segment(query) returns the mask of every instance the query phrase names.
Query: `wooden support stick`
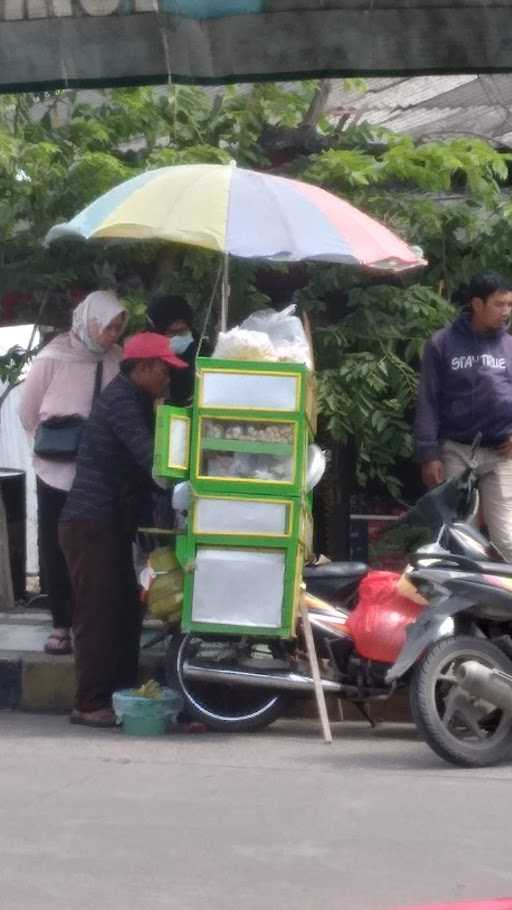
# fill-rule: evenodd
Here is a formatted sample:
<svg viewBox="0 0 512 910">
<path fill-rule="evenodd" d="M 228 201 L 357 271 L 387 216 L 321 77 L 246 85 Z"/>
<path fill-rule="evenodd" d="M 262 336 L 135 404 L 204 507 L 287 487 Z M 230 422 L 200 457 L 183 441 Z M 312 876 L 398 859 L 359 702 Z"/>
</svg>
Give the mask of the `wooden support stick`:
<svg viewBox="0 0 512 910">
<path fill-rule="evenodd" d="M 308 656 L 314 683 L 316 701 L 321 724 L 324 741 L 327 743 L 332 743 L 332 736 L 329 721 L 324 691 L 322 686 L 318 660 L 309 616 L 303 591 L 301 592 L 300 599 L 300 607 Z"/>
</svg>

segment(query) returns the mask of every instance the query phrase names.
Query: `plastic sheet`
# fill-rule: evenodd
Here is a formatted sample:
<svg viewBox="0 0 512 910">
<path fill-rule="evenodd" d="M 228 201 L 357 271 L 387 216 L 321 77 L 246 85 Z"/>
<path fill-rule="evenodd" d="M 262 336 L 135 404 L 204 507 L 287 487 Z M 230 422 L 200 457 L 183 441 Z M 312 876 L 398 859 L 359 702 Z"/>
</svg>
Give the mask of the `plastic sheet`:
<svg viewBox="0 0 512 910">
<path fill-rule="evenodd" d="M 397 658 L 405 641 L 407 626 L 416 620 L 424 608 L 410 599 L 400 594 L 397 588 L 400 578 L 399 573 L 372 570 L 360 584 L 358 604 L 347 620 L 347 630 L 354 639 L 359 655 L 368 659 L 392 664 Z"/>
<path fill-rule="evenodd" d="M 281 551 L 263 551 L 255 549 L 216 548 L 200 547 L 197 551 L 193 595 L 192 618 L 195 622 L 207 622 L 219 624 L 280 628 L 284 591 L 285 565 L 285 553 Z"/>
<path fill-rule="evenodd" d="M 271 535 L 286 535 L 289 519 L 289 509 L 286 503 L 273 502 L 269 497 L 268 501 L 227 499 L 204 497 L 198 497 L 195 504 L 194 521 L 194 527 L 195 533 L 217 533 Z"/>
<path fill-rule="evenodd" d="M 202 402 L 205 407 L 215 407 L 270 410 L 295 411 L 297 407 L 298 389 L 298 375 L 270 374 L 259 373 L 255 382 L 255 375 L 248 373 L 225 373 L 218 371 L 205 371 L 202 377 Z"/>
</svg>

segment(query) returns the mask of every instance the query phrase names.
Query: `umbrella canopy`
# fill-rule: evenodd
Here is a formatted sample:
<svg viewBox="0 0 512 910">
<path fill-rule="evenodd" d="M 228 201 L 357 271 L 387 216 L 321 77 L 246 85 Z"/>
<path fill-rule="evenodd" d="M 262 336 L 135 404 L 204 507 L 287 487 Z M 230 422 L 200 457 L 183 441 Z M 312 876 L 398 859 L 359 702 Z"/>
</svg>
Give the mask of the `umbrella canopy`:
<svg viewBox="0 0 512 910">
<path fill-rule="evenodd" d="M 183 243 L 241 257 L 285 261 L 308 259 L 397 271 L 426 265 L 418 251 L 410 247 L 383 225 L 341 199 L 316 186 L 298 181 L 226 165 L 202 165 L 198 164 L 167 167 L 146 172 L 119 185 L 97 199 L 69 222 L 52 228 L 47 239 L 51 241 L 61 236 L 78 236 L 86 239 L 98 238 L 157 239 Z"/>
</svg>

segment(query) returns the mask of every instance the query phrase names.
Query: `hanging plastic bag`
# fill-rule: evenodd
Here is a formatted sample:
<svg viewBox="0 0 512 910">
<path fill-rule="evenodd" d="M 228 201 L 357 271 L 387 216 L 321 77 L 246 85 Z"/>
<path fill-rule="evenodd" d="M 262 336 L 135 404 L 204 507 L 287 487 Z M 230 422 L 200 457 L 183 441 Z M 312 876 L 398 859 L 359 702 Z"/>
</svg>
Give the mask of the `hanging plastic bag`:
<svg viewBox="0 0 512 910">
<path fill-rule="evenodd" d="M 172 506 L 174 510 L 175 526 L 177 531 L 186 531 L 188 516 L 191 508 L 192 496 L 192 490 L 190 482 L 185 481 L 176 484 L 173 490 L 172 497 Z"/>
<path fill-rule="evenodd" d="M 252 313 L 241 325 L 240 329 L 252 332 L 266 333 L 274 349 L 276 360 L 297 363 L 303 363 L 312 368 L 312 355 L 302 322 L 295 314 L 297 307 L 293 304 L 278 312 L 269 308 Z"/>
<path fill-rule="evenodd" d="M 358 654 L 368 659 L 393 664 L 405 643 L 407 626 L 415 621 L 425 607 L 399 593 L 400 574 L 383 571 L 371 571 L 360 584 L 358 603 L 354 610 L 347 619 L 346 628 L 354 639 Z"/>
<path fill-rule="evenodd" d="M 326 465 L 326 458 L 325 454 L 317 444 L 313 443 L 308 446 L 308 460 L 306 478 L 306 489 L 308 493 L 319 483 L 325 473 Z"/>
<path fill-rule="evenodd" d="M 144 599 L 147 604 L 149 612 L 153 617 L 169 622 L 178 623 L 181 616 L 183 601 L 183 572 L 172 549 L 168 546 L 157 548 L 149 555 L 146 566 L 140 574 L 139 580 L 144 592 Z"/>
<path fill-rule="evenodd" d="M 312 367 L 312 353 L 301 321 L 295 314 L 296 305 L 292 305 L 279 312 L 269 308 L 252 313 L 241 325 L 225 333 L 220 333 L 213 355 L 217 359 L 227 359 L 303 363 L 310 368 Z"/>
</svg>

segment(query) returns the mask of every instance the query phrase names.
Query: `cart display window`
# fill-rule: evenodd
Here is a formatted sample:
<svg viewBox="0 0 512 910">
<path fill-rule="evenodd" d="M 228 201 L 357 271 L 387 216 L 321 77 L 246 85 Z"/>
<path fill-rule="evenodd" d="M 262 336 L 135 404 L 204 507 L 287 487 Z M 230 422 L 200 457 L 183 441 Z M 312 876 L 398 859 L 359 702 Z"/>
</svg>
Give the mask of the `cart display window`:
<svg viewBox="0 0 512 910">
<path fill-rule="evenodd" d="M 192 603 L 192 621 L 200 623 L 213 623 L 217 625 L 280 628 L 281 624 L 284 595 L 286 555 L 284 551 L 262 551 L 257 549 L 198 547 L 196 555 Z"/>
<path fill-rule="evenodd" d="M 200 406 L 206 408 L 257 410 L 267 411 L 271 410 L 292 412 L 298 410 L 300 399 L 302 378 L 300 374 L 253 372 L 202 370 L 200 377 Z"/>
<path fill-rule="evenodd" d="M 285 537 L 290 535 L 290 529 L 292 503 L 269 498 L 258 500 L 215 497 L 198 497 L 194 504 L 193 533 L 200 534 L 248 535 Z"/>
<path fill-rule="evenodd" d="M 190 419 L 186 416 L 179 416 L 175 414 L 171 416 L 169 423 L 169 458 L 168 467 L 188 471 L 189 463 L 190 423 Z"/>
<path fill-rule="evenodd" d="M 295 478 L 296 425 L 290 421 L 255 420 L 240 418 L 232 419 L 204 417 L 200 419 L 200 442 L 198 452 L 198 477 L 203 478 L 251 480 L 257 482 L 293 483 Z"/>
<path fill-rule="evenodd" d="M 182 479 L 188 476 L 190 468 L 190 453 L 192 418 L 192 410 L 188 408 L 182 408 L 166 405 L 162 405 L 157 408 L 156 423 L 154 461 L 154 472 L 156 476 Z"/>
</svg>

